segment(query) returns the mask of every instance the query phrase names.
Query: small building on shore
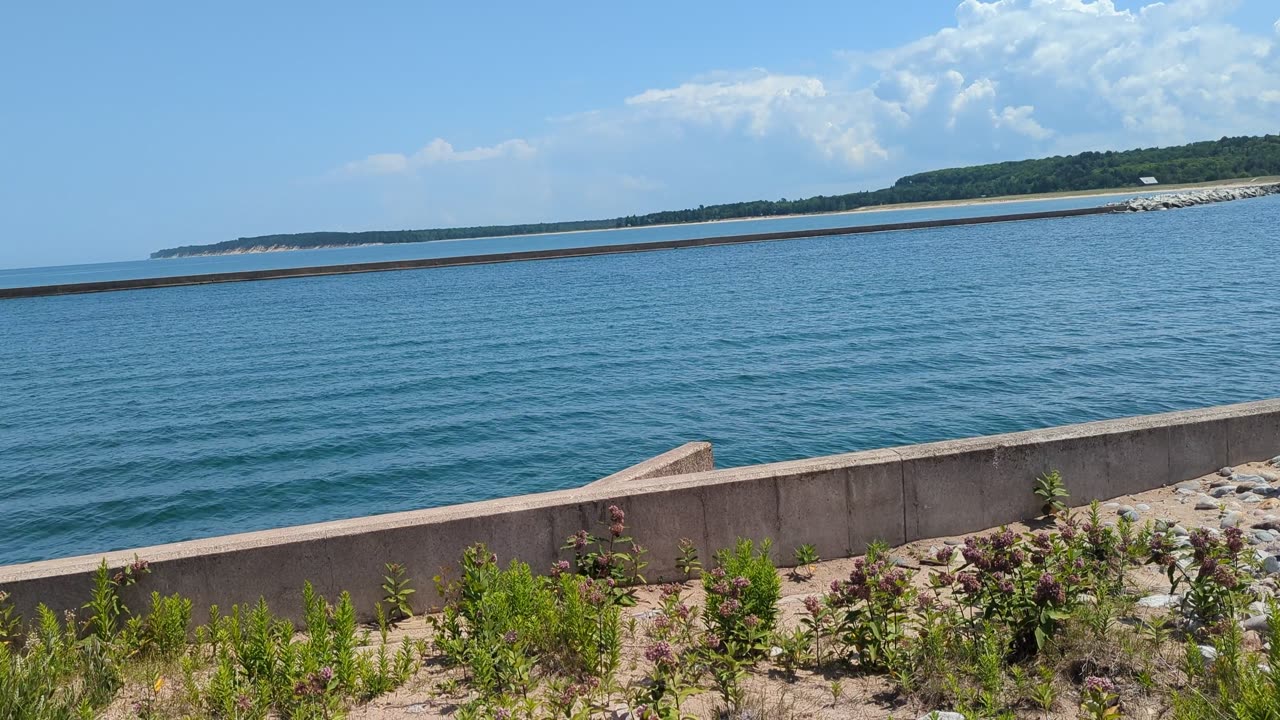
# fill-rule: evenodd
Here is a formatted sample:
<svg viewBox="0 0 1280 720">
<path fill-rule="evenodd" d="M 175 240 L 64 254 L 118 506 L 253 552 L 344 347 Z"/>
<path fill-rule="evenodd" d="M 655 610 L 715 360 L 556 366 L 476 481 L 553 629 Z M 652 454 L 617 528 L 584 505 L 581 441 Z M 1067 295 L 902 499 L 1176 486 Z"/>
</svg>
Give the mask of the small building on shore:
<svg viewBox="0 0 1280 720">
<path fill-rule="evenodd" d="M 1157 179 L 1155 177 L 1147 176 L 1145 177 L 1140 177 L 1139 180 L 1140 184 L 1144 186 L 1151 186 L 1159 184 Z"/>
</svg>

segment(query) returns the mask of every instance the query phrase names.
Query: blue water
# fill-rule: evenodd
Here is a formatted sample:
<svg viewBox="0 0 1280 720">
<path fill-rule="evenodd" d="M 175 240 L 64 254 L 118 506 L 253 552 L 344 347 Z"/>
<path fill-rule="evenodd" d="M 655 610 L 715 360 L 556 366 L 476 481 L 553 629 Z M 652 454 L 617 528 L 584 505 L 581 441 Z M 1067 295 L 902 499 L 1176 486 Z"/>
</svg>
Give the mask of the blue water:
<svg viewBox="0 0 1280 720">
<path fill-rule="evenodd" d="M 1273 289 L 1280 196 L 1168 212 L 1064 219 L 560 260 L 0 301 L 0 564 L 582 485 L 689 439 L 712 440 L 722 467 L 1280 396 L 1280 294 Z"/>
<path fill-rule="evenodd" d="M 619 244 L 783 231 L 855 226 L 1093 207 L 1123 198 L 1078 197 L 978 205 L 835 214 L 596 231 L 420 243 L 155 260 L 147 260 L 40 268 L 0 269 L 0 288 L 33 286 L 255 270 L 444 257 Z"/>
</svg>

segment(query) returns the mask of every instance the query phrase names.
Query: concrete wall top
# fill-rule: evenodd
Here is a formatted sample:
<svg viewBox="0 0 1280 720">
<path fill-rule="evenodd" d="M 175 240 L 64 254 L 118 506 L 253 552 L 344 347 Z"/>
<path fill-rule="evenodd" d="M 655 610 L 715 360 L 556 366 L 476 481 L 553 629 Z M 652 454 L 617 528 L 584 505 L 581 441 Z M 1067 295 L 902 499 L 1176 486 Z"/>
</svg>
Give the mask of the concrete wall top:
<svg viewBox="0 0 1280 720">
<path fill-rule="evenodd" d="M 625 484 L 653 478 L 709 471 L 714 470 L 714 457 L 711 442 L 690 442 L 589 484 L 585 487 L 595 487 L 608 485 Z"/>
</svg>

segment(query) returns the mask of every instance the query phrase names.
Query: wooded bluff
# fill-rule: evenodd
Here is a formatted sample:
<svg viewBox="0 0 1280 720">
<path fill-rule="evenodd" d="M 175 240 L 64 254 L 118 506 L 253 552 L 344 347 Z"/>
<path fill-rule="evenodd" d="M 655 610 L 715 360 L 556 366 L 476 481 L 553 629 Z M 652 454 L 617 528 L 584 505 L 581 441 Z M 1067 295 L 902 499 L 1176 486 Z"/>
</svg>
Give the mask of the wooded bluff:
<svg viewBox="0 0 1280 720">
<path fill-rule="evenodd" d="M 244 237 L 219 243 L 162 249 L 151 254 L 152 259 L 276 249 L 299 249 L 370 244 L 405 243 L 606 229 L 785 215 L 836 212 L 889 204 L 972 199 L 1008 195 L 1134 187 L 1140 177 L 1155 176 L 1162 185 L 1204 182 L 1280 174 L 1280 134 L 1251 137 L 1231 137 L 1171 147 L 1099 152 L 937 170 L 901 177 L 890 188 L 794 200 L 762 200 L 713 205 L 598 220 L 427 229 L 356 232 L 315 232 Z"/>
</svg>

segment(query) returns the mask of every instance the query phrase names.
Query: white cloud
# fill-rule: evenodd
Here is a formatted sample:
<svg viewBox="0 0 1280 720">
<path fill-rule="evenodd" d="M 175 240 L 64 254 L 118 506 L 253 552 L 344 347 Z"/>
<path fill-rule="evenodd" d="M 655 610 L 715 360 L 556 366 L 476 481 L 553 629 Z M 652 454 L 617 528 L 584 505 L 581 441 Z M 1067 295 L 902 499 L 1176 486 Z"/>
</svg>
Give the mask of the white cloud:
<svg viewBox="0 0 1280 720">
<path fill-rule="evenodd" d="M 825 97 L 826 91 L 821 80 L 804 76 L 773 75 L 757 69 L 751 76 L 738 79 L 698 83 L 687 83 L 673 89 L 652 89 L 626 99 L 626 105 L 645 111 L 698 123 L 717 123 L 728 127 L 746 118 L 750 132 L 760 136 L 772 129 L 775 116 L 787 108 Z"/>
<path fill-rule="evenodd" d="M 465 163 L 505 158 L 522 159 L 532 157 L 536 152 L 534 146 L 522 139 L 510 139 L 490 147 L 479 147 L 458 151 L 448 141 L 437 138 L 410 155 L 395 153 L 382 153 L 370 155 L 360 160 L 347 163 L 339 170 L 340 175 L 378 175 L 401 174 L 440 164 Z"/>
<path fill-rule="evenodd" d="M 962 137 L 969 153 L 949 149 L 956 161 L 981 162 L 997 151 L 1015 156 L 1087 150 L 1104 137 L 1109 148 L 1170 144 L 1231 134 L 1274 131 L 1275 94 L 1280 92 L 1280 56 L 1269 38 L 1250 34 L 1226 22 L 1232 4 L 1211 0 L 1154 1 L 1134 11 L 1117 9 L 1112 0 L 965 0 L 957 5 L 956 24 L 897 48 L 848 58 L 875 75 L 865 87 L 842 85 L 839 73 L 796 76 L 757 70 L 747 76 L 729 76 L 640 93 L 625 102 L 633 117 L 612 117 L 612 123 L 632 123 L 633 132 L 651 121 L 742 131 L 755 138 L 802 138 L 823 158 L 855 170 L 888 163 L 911 170 L 929 166 L 930 149 Z"/>
<path fill-rule="evenodd" d="M 1043 139 L 1052 135 L 1052 131 L 1048 130 L 1043 127 L 1031 117 L 1034 110 L 1033 106 L 1026 105 L 1015 108 L 1007 106 L 998 114 L 993 110 L 989 112 L 995 128 L 1007 128 L 1013 131 L 1035 139 Z"/>
<path fill-rule="evenodd" d="M 987 78 L 981 78 L 955 94 L 950 103 L 951 116 L 947 123 L 947 128 L 953 128 L 959 115 L 969 106 L 991 101 L 996 97 L 996 83 Z M 963 83 L 963 75 L 953 70 L 949 70 L 946 74 L 949 78 L 960 78 Z"/>
<path fill-rule="evenodd" d="M 1280 108 L 1280 43 L 1264 26 L 1244 29 L 1230 23 L 1234 3 L 1221 0 L 1168 0 L 1121 11 L 1112 0 L 966 0 L 957 3 L 955 24 L 908 43 L 882 51 L 838 54 L 833 66 L 799 75 L 765 70 L 721 71 L 667 87 L 653 87 L 605 106 L 556 118 L 541 137 L 458 151 L 439 138 L 413 154 L 375 154 L 345 166 L 345 174 L 430 176 L 425 167 L 483 161 L 491 183 L 524 169 L 541 190 L 525 201 L 539 217 L 601 216 L 778 193 L 794 197 L 808 187 L 824 192 L 880 186 L 901 175 L 940 167 L 1095 150 L 1167 145 L 1222 136 L 1276 132 Z M 517 163 L 537 153 L 539 163 Z"/>
</svg>

